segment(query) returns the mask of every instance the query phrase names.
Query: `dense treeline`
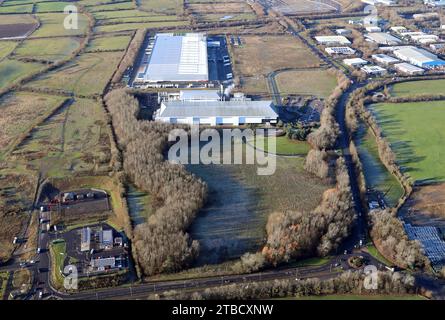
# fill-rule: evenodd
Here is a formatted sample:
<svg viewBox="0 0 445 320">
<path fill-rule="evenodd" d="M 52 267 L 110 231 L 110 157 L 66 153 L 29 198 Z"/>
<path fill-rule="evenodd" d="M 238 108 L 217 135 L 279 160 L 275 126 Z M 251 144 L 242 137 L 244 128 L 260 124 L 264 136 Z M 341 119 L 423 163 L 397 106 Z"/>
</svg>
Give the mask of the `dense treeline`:
<svg viewBox="0 0 445 320">
<path fill-rule="evenodd" d="M 136 227 L 133 241 L 137 253 L 135 258 L 146 275 L 164 272 L 170 272 L 177 271 L 191 263 L 198 253 L 199 245 L 197 241 L 192 241 L 185 231 L 193 220 L 197 212 L 204 204 L 207 191 L 206 185 L 189 173 L 181 166 L 164 161 L 163 152 L 167 145 L 168 134 L 174 127 L 168 124 L 138 120 L 139 105 L 137 100 L 122 89 L 110 92 L 104 99 L 112 116 L 113 125 L 124 159 L 124 171 L 127 177 L 139 188 L 150 193 L 153 202 L 156 206 L 155 211 L 149 218 L 147 222 Z"/>
<path fill-rule="evenodd" d="M 337 160 L 337 169 L 336 171 L 337 183 L 335 188 L 327 190 L 323 195 L 322 201 L 316 209 L 309 213 L 293 212 L 274 213 L 269 217 L 266 229 L 267 233 L 267 243 L 263 249 L 263 253 L 268 261 L 274 265 L 294 259 L 296 259 L 315 254 L 321 256 L 325 256 L 338 247 L 342 239 L 348 236 L 350 229 L 354 220 L 354 213 L 350 191 L 349 176 L 343 158 Z"/>
<path fill-rule="evenodd" d="M 365 289 L 365 283 L 369 285 L 370 281 L 363 272 L 359 271 L 353 272 L 349 271 L 343 273 L 337 277 L 326 280 L 321 280 L 317 278 L 311 278 L 298 281 L 291 279 L 278 280 L 248 283 L 250 285 L 242 284 L 233 284 L 206 289 L 200 292 L 182 291 L 178 292 L 173 290 L 166 292 L 163 295 L 153 294 L 147 298 L 152 299 L 162 299 L 199 300 L 241 300 L 258 299 L 281 298 L 293 296 L 296 297 L 341 294 L 352 294 L 375 295 L 380 294 L 397 295 L 412 294 L 416 293 L 415 281 L 414 277 L 408 274 L 377 271 L 377 289 Z"/>
<path fill-rule="evenodd" d="M 428 260 L 425 256 L 422 247 L 418 241 L 409 240 L 405 232 L 404 227 L 402 222 L 388 210 L 377 210 L 370 213 L 371 223 L 372 221 L 371 235 L 376 245 L 381 252 L 398 266 L 411 269 L 428 267 L 430 264 Z"/>
<path fill-rule="evenodd" d="M 338 85 L 326 101 L 320 119 L 320 128 L 308 135 L 308 141 L 312 148 L 309 152 L 305 164 L 305 170 L 314 174 L 321 178 L 327 178 L 329 174 L 329 158 L 326 150 L 332 149 L 334 147 L 340 132 L 338 125 L 335 119 L 335 110 L 339 99 L 345 90 L 349 87 L 350 83 L 349 79 L 340 72 L 332 71 L 329 72 L 336 72 Z"/>
<path fill-rule="evenodd" d="M 112 83 L 118 83 L 121 79 L 124 73 L 129 67 L 133 65 L 133 63 L 136 59 L 137 56 L 144 41 L 147 31 L 147 29 L 138 29 L 135 33 L 133 38 L 130 43 L 125 54 L 120 63 L 112 79 Z"/>
</svg>

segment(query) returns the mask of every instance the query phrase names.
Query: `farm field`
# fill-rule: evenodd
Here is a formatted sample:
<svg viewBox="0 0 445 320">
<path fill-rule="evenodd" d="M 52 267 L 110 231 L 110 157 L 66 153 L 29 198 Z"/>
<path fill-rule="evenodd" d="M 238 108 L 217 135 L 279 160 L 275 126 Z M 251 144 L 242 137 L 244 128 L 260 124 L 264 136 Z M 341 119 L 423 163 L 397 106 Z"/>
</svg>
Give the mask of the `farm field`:
<svg viewBox="0 0 445 320">
<path fill-rule="evenodd" d="M 25 5 L 7 6 L 0 6 L 0 13 L 32 13 L 33 9 L 33 4 L 23 4 Z"/>
<path fill-rule="evenodd" d="M 1 42 L 0 43 L 0 60 L 1 60 L 7 56 L 13 51 L 17 44 L 16 42 L 10 41 L 3 41 Z"/>
<path fill-rule="evenodd" d="M 175 20 L 178 18 L 175 16 L 165 16 L 153 15 L 153 13 L 141 11 L 133 9 L 129 9 L 127 10 L 107 11 L 103 11 L 93 12 L 93 15 L 95 19 L 100 20 L 115 19 L 120 18 L 143 17 L 151 17 L 154 19 L 157 17 L 161 17 L 166 20 L 169 19 Z"/>
<path fill-rule="evenodd" d="M 420 95 L 432 95 L 445 94 L 445 79 L 441 79 L 439 80 L 433 80 L 415 81 L 400 83 L 393 85 L 391 89 L 391 95 L 397 97 L 402 97 Z"/>
<path fill-rule="evenodd" d="M 320 61 L 311 54 L 308 48 L 290 36 L 250 36 L 240 36 L 243 45 L 239 47 L 232 47 L 233 56 L 232 59 L 234 67 L 234 73 L 240 77 L 240 82 L 243 83 L 243 79 L 247 77 L 265 77 L 273 71 L 289 68 L 302 68 L 319 66 Z M 251 88 L 245 85 L 242 85 L 243 90 L 250 92 Z M 256 91 L 254 87 L 252 91 Z"/>
<path fill-rule="evenodd" d="M 147 22 L 145 23 L 152 22 L 162 22 L 181 21 L 175 16 L 161 16 L 157 15 L 155 16 L 146 16 L 124 17 L 120 17 L 101 20 L 98 20 L 98 25 L 106 25 L 126 23 L 142 23 Z"/>
<path fill-rule="evenodd" d="M 395 206 L 404 193 L 404 190 L 394 175 L 389 172 L 380 160 L 375 138 L 369 130 L 368 131 L 363 125 L 359 130 L 355 141 L 363 168 L 367 187 L 375 189 L 385 195 L 385 199 L 390 206 Z"/>
<path fill-rule="evenodd" d="M 88 26 L 88 17 L 85 15 L 80 13 L 78 16 L 78 29 L 65 29 L 63 26 L 63 22 L 66 16 L 64 13 L 41 13 L 36 15 L 39 19 L 42 25 L 30 36 L 31 38 L 40 37 L 68 36 L 72 36 L 83 35 L 86 33 Z"/>
<path fill-rule="evenodd" d="M 445 140 L 443 129 L 443 124 L 445 120 L 445 101 L 434 101 L 432 102 L 400 103 L 382 103 L 371 105 L 371 109 L 376 114 L 377 120 L 384 133 L 388 138 L 397 157 L 397 160 L 403 171 L 410 176 L 413 181 L 422 182 L 436 182 L 445 180 L 445 149 L 443 148 Z"/>
<path fill-rule="evenodd" d="M 285 0 L 283 1 L 273 0 L 272 3 L 274 9 L 284 14 L 293 14 L 310 13 L 312 12 L 317 13 L 333 11 L 333 8 L 325 4 L 321 3 L 317 3 L 307 0 Z"/>
<path fill-rule="evenodd" d="M 12 14 L 10 15 L 6 14 L 2 14 L 0 21 L 0 38 L 8 38 L 21 37 L 32 31 L 37 25 L 37 21 L 29 14 Z"/>
<path fill-rule="evenodd" d="M 303 170 L 304 158 L 286 158 L 278 157 L 276 172 L 269 176 L 257 176 L 256 166 L 244 164 L 240 165 L 188 165 L 187 169 L 205 181 L 209 188 L 209 197 L 207 203 L 192 224 L 190 231 L 192 238 L 200 240 L 201 250 L 197 261 L 197 265 L 220 263 L 240 256 L 245 252 L 259 250 L 265 235 L 265 227 L 268 216 L 274 211 L 297 210 L 306 211 L 315 208 L 321 199 L 322 192 L 330 187 Z"/>
<path fill-rule="evenodd" d="M 128 23 L 108 25 L 99 26 L 95 27 L 94 32 L 112 32 L 132 30 L 143 28 L 151 28 L 174 27 L 178 27 L 190 25 L 188 21 L 153 21 L 155 22 L 133 23 Z"/>
<path fill-rule="evenodd" d="M 115 51 L 122 50 L 122 51 L 126 49 L 131 39 L 131 36 L 115 36 L 111 37 L 95 38 L 91 40 L 86 49 L 86 52 L 103 51 Z"/>
<path fill-rule="evenodd" d="M 131 9 L 135 9 L 135 4 L 131 1 L 127 2 L 113 3 L 111 3 L 100 5 L 93 5 L 87 8 L 89 12 L 108 11 L 124 10 Z"/>
<path fill-rule="evenodd" d="M 195 14 L 194 16 L 197 20 L 201 21 L 210 22 L 216 22 L 221 21 L 219 22 L 228 21 L 249 20 L 253 20 L 257 18 L 257 16 L 252 12 L 247 12 L 245 13 L 238 13 L 228 14 L 220 13 L 212 14 L 214 13 L 204 14 Z"/>
<path fill-rule="evenodd" d="M 65 7 L 68 5 L 72 4 L 74 3 L 68 2 L 40 2 L 35 5 L 36 7 L 35 12 L 39 13 L 42 12 L 63 12 Z"/>
<path fill-rule="evenodd" d="M 46 176 L 53 177 L 69 176 L 80 172 L 91 171 L 98 168 L 102 165 L 108 166 L 110 143 L 106 127 L 104 112 L 100 104 L 92 100 L 86 99 L 76 99 L 72 104 L 66 103 L 50 118 L 33 129 L 29 137 L 22 142 L 11 154 L 19 161 L 24 161 L 28 166 L 46 172 Z"/>
<path fill-rule="evenodd" d="M 54 62 L 62 60 L 68 58 L 80 45 L 81 39 L 72 37 L 70 38 L 58 38 L 56 42 L 52 38 L 38 39 L 30 39 L 26 40 L 21 44 L 17 48 L 14 52 L 14 57 L 35 59 Z"/>
<path fill-rule="evenodd" d="M 314 69 L 310 70 L 294 70 L 282 72 L 276 75 L 276 81 L 281 94 L 294 94 L 316 96 L 320 98 L 327 98 L 335 88 L 337 84 L 337 80 L 335 75 L 326 70 L 320 69 Z"/>
<path fill-rule="evenodd" d="M 144 0 L 140 0 L 139 3 L 139 8 L 144 11 L 149 11 L 157 13 L 173 14 L 177 14 L 182 12 L 183 2 L 183 0 L 164 0 L 160 1 Z"/>
<path fill-rule="evenodd" d="M 26 85 L 33 88 L 46 88 L 56 90 L 71 91 L 79 95 L 87 96 L 100 94 L 104 89 L 107 83 L 111 77 L 122 55 L 122 52 L 105 52 L 101 53 L 89 53 L 81 55 L 80 57 L 62 68 L 44 75 Z"/>
<path fill-rule="evenodd" d="M 41 64 L 31 63 L 27 63 L 15 60 L 5 59 L 0 62 L 0 90 L 18 81 L 23 78 L 36 72 L 42 68 Z"/>
<path fill-rule="evenodd" d="M 228 14 L 235 13 L 233 14 L 240 13 L 252 13 L 252 9 L 247 3 L 243 2 L 213 2 L 211 3 L 191 3 L 186 7 L 192 12 L 198 14 L 212 14 L 219 13 Z"/>
<path fill-rule="evenodd" d="M 310 147 L 308 143 L 304 141 L 293 140 L 288 138 L 285 136 L 275 137 L 276 141 L 276 153 L 282 155 L 304 155 L 308 153 L 310 149 Z M 267 138 L 264 142 L 264 137 L 260 136 L 256 136 L 253 142 L 257 148 L 267 151 L 269 151 L 268 145 L 271 138 Z"/>
<path fill-rule="evenodd" d="M 18 140 L 21 136 L 46 117 L 66 99 L 61 97 L 37 94 L 22 92 L 12 93 L 4 96 L 0 99 L 0 112 L 4 115 L 0 119 L 0 156 L 10 147 L 12 142 Z"/>
</svg>

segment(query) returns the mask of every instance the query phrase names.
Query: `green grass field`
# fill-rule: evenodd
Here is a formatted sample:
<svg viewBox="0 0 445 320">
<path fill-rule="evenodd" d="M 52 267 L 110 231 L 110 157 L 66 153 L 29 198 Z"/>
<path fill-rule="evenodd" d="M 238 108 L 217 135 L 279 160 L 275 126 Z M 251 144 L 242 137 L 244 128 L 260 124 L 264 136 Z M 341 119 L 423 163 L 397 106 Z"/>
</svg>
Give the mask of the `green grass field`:
<svg viewBox="0 0 445 320">
<path fill-rule="evenodd" d="M 17 42 L 11 41 L 1 41 L 0 44 L 0 60 L 1 60 L 7 56 L 13 51 L 17 44 Z"/>
<path fill-rule="evenodd" d="M 146 17 L 150 17 L 154 21 L 159 20 L 163 21 L 168 20 L 176 20 L 179 18 L 173 15 L 169 16 L 165 15 L 157 15 L 149 12 L 141 11 L 133 9 L 128 10 L 106 11 L 93 12 L 93 16 L 98 20 L 111 19 L 125 18 Z"/>
<path fill-rule="evenodd" d="M 45 39 L 32 39 L 26 40 L 21 44 L 17 48 L 14 53 L 16 57 L 25 58 L 30 58 L 49 61 L 57 61 L 65 59 L 69 57 L 71 53 L 75 51 L 80 45 L 80 38 L 58 38 L 56 42 L 55 40 L 50 38 Z"/>
<path fill-rule="evenodd" d="M 304 155 L 308 153 L 310 149 L 310 147 L 308 143 L 304 141 L 293 140 L 289 139 L 285 136 L 281 136 L 279 137 L 275 137 L 276 143 L 276 148 L 275 153 L 283 155 Z M 255 143 L 257 147 L 262 150 L 269 151 L 269 142 L 271 138 L 267 138 L 265 142 L 263 137 L 258 135 L 255 139 Z"/>
<path fill-rule="evenodd" d="M 65 7 L 68 5 L 73 4 L 70 2 L 42 2 L 37 4 L 36 5 L 36 9 L 35 11 L 39 13 L 40 12 L 63 12 Z"/>
<path fill-rule="evenodd" d="M 55 177 L 69 176 L 76 172 L 89 171 L 93 169 L 104 161 L 106 167 L 109 154 L 109 139 L 107 131 L 105 129 L 105 119 L 104 112 L 100 104 L 92 100 L 86 99 L 76 99 L 76 101 L 70 106 L 60 110 L 47 121 L 35 127 L 30 137 L 25 140 L 13 153 L 18 160 L 33 165 L 37 168 L 43 168 L 48 176 Z"/>
<path fill-rule="evenodd" d="M 389 172 L 380 160 L 377 146 L 375 138 L 369 130 L 368 131 L 363 125 L 359 130 L 355 140 L 359 153 L 364 172 L 367 187 L 375 189 L 385 194 L 385 198 L 389 205 L 394 206 L 398 203 L 398 200 L 404 195 L 404 190 L 394 175 Z"/>
<path fill-rule="evenodd" d="M 0 111 L 3 115 L 0 119 L 0 159 L 2 154 L 12 148 L 11 144 L 18 143 L 17 139 L 20 139 L 21 135 L 22 135 L 40 122 L 51 113 L 51 111 L 61 104 L 64 100 L 64 97 L 44 95 L 22 92 L 21 92 L 4 95 L 0 100 Z"/>
<path fill-rule="evenodd" d="M 39 64 L 31 63 L 25 63 L 20 61 L 14 60 L 6 59 L 0 62 L 0 90 L 14 83 L 27 76 L 36 72 L 43 67 Z"/>
<path fill-rule="evenodd" d="M 98 51 L 121 50 L 125 50 L 127 47 L 131 39 L 131 36 L 114 36 L 112 37 L 96 38 L 91 41 L 88 45 L 87 49 L 86 50 L 87 52 Z"/>
<path fill-rule="evenodd" d="M 289 94 L 312 95 L 322 98 L 325 98 L 329 96 L 337 85 L 337 81 L 336 76 L 323 69 L 315 69 L 311 70 L 304 70 L 281 72 L 275 77 L 281 94 Z"/>
<path fill-rule="evenodd" d="M 413 181 L 443 181 L 445 178 L 445 151 L 444 147 L 445 139 L 445 134 L 443 130 L 443 125 L 445 122 L 445 101 L 435 101 L 433 102 L 403 103 L 381 103 L 370 106 L 377 115 L 377 120 L 384 133 L 388 138 L 397 157 L 397 160 L 403 171 L 407 173 Z"/>
<path fill-rule="evenodd" d="M 0 6 L 0 13 L 32 13 L 33 8 L 33 4 L 24 4 L 26 5 L 7 6 Z"/>
<path fill-rule="evenodd" d="M 46 88 L 58 90 L 72 91 L 77 94 L 85 96 L 99 94 L 103 91 L 118 64 L 123 53 L 121 52 L 105 52 L 101 53 L 85 53 L 62 68 L 44 75 L 29 84 L 30 87 Z"/>
<path fill-rule="evenodd" d="M 131 9 L 135 9 L 135 4 L 131 1 L 127 2 L 117 3 L 112 3 L 101 5 L 96 5 L 88 7 L 88 11 L 93 12 L 107 11 L 124 10 Z"/>
<path fill-rule="evenodd" d="M 143 28 L 150 28 L 173 27 L 186 26 L 190 23 L 187 21 L 162 21 L 158 22 L 135 23 L 127 23 L 111 25 L 107 25 L 95 27 L 94 32 L 115 32 L 120 31 L 133 30 Z"/>
<path fill-rule="evenodd" d="M 160 1 L 146 0 L 141 0 L 139 1 L 141 9 L 160 13 L 167 13 L 171 14 L 178 13 L 182 7 L 183 5 L 183 0 L 164 0 Z"/>
<path fill-rule="evenodd" d="M 395 84 L 391 89 L 391 95 L 397 97 L 402 97 L 418 95 L 424 95 L 445 94 L 445 79 L 438 80 L 413 81 Z"/>
<path fill-rule="evenodd" d="M 64 280 L 63 273 L 64 263 L 67 256 L 66 251 L 66 244 L 64 240 L 54 240 L 50 245 L 51 263 L 53 267 L 51 271 L 51 275 L 52 283 L 56 288 L 60 288 L 63 284 Z"/>
<path fill-rule="evenodd" d="M 78 14 L 78 29 L 65 29 L 63 23 L 66 16 L 64 13 L 43 13 L 35 15 L 41 20 L 41 26 L 30 36 L 31 38 L 40 37 L 66 36 L 84 35 L 88 27 L 88 19 L 86 15 L 82 14 Z"/>
</svg>

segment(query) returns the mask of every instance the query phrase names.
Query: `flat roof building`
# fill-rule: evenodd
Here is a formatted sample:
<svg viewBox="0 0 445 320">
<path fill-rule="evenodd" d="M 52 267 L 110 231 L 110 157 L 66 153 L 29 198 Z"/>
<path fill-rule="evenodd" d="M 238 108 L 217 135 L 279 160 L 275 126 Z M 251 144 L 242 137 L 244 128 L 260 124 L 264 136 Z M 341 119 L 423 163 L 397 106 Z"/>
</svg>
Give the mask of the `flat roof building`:
<svg viewBox="0 0 445 320">
<path fill-rule="evenodd" d="M 410 46 L 394 51 L 394 55 L 401 60 L 405 61 L 419 67 L 429 69 L 437 68 L 445 66 L 445 61 L 440 59 L 434 54 L 423 49 Z"/>
<path fill-rule="evenodd" d="M 352 43 L 345 37 L 343 36 L 317 36 L 315 37 L 316 41 L 320 44 L 327 45 L 348 45 Z"/>
<path fill-rule="evenodd" d="M 163 33 L 155 36 L 153 49 L 148 61 L 148 65 L 143 76 L 143 82 L 205 82 L 209 80 L 208 73 L 207 41 L 205 35 L 200 33 L 189 33 L 183 34 Z"/>
<path fill-rule="evenodd" d="M 375 61 L 382 64 L 387 65 L 393 64 L 399 62 L 399 60 L 393 57 L 389 56 L 385 54 L 376 54 L 372 55 L 372 57 Z"/>
<path fill-rule="evenodd" d="M 368 63 L 369 62 L 365 60 L 360 58 L 353 58 L 351 59 L 345 59 L 344 58 L 343 63 L 349 66 L 355 67 L 359 67 Z"/>
<path fill-rule="evenodd" d="M 414 75 L 422 74 L 424 73 L 424 69 L 417 67 L 408 63 L 399 63 L 401 64 L 396 64 L 395 63 L 394 68 L 398 71 L 405 74 Z"/>
<path fill-rule="evenodd" d="M 272 109 L 272 101 L 251 101 L 245 100 L 243 101 L 210 101 L 206 102 L 200 101 L 177 101 L 163 102 L 155 117 L 155 120 L 165 122 L 171 123 L 211 125 L 211 126 L 222 125 L 235 125 L 261 123 L 275 123 L 278 117 L 277 113 Z"/>
<path fill-rule="evenodd" d="M 352 55 L 357 51 L 349 47 L 328 47 L 324 50 L 330 55 Z"/>
<path fill-rule="evenodd" d="M 401 43 L 402 41 L 388 33 L 380 32 L 374 32 L 366 34 L 365 33 L 365 38 L 373 42 L 384 45 L 397 45 Z"/>
<path fill-rule="evenodd" d="M 387 73 L 387 70 L 383 68 L 378 66 L 373 65 L 371 66 L 365 66 L 361 68 L 361 70 L 370 75 L 383 75 Z"/>
</svg>

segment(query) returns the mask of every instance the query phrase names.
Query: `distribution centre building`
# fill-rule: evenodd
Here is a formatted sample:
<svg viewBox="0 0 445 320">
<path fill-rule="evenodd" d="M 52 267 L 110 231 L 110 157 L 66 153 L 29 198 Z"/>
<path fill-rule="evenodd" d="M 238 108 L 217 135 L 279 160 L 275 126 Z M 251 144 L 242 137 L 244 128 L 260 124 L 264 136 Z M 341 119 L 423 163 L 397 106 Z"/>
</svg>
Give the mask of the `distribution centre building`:
<svg viewBox="0 0 445 320">
<path fill-rule="evenodd" d="M 394 55 L 401 60 L 412 64 L 421 68 L 432 69 L 436 68 L 445 67 L 445 61 L 440 59 L 434 54 L 423 49 L 410 46 L 403 48 L 394 51 Z"/>
<path fill-rule="evenodd" d="M 194 124 L 215 126 L 218 125 L 231 125 L 236 126 L 244 124 L 276 123 L 278 116 L 272 107 L 272 101 L 251 101 L 247 100 L 235 101 L 177 101 L 162 102 L 161 107 L 157 112 L 155 116 L 155 120 L 165 122 L 176 124 L 176 123 L 193 125 Z"/>
<path fill-rule="evenodd" d="M 143 80 L 143 82 L 153 83 L 166 82 L 205 82 L 209 81 L 208 72 L 207 40 L 205 35 L 200 33 L 172 34 L 174 33 L 162 33 L 155 36 L 153 49 L 150 55 L 147 68 L 140 71 L 144 73 L 139 75 Z"/>
</svg>

